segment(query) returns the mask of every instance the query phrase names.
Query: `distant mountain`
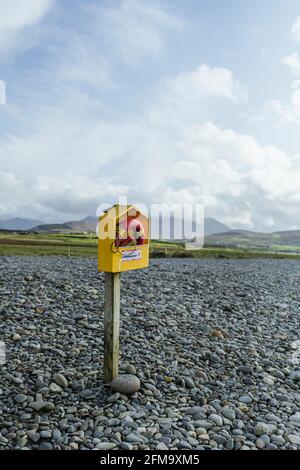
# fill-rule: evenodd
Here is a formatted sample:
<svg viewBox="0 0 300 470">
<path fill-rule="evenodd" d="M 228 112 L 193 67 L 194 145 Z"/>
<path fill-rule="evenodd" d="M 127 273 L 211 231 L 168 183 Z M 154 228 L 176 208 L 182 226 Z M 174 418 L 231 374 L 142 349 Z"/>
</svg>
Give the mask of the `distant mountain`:
<svg viewBox="0 0 300 470">
<path fill-rule="evenodd" d="M 156 218 L 151 218 L 151 235 L 153 239 L 161 239 L 166 237 L 169 230 L 170 236 L 169 234 L 168 239 L 173 240 L 177 240 L 178 236 L 177 232 L 180 231 L 184 232 L 185 229 L 195 232 L 196 230 L 200 237 L 204 232 L 204 236 L 216 233 L 222 233 L 232 229 L 213 218 L 204 218 L 204 231 L 202 226 L 198 224 L 197 227 L 197 231 L 195 226 L 190 227 L 188 222 L 187 226 L 182 219 L 176 218 L 172 217 Z M 186 232 L 186 238 L 190 238 L 189 237 Z"/>
<path fill-rule="evenodd" d="M 92 216 L 88 216 L 83 219 L 78 221 L 70 221 L 65 223 L 59 224 L 45 224 L 34 227 L 33 231 L 44 232 L 95 232 L 98 220 L 97 217 Z M 204 230 L 205 236 L 212 234 L 225 232 L 232 229 L 227 226 L 223 224 L 215 219 L 211 218 L 205 218 L 204 223 Z M 152 234 L 156 234 L 154 238 L 161 238 L 156 236 L 159 231 L 159 227 L 162 225 L 158 218 L 151 221 L 151 230 Z M 171 217 L 170 226 L 170 239 L 174 239 L 174 218 Z"/>
<path fill-rule="evenodd" d="M 227 232 L 231 230 L 231 228 L 224 224 L 213 218 L 205 218 L 204 227 L 204 235 L 207 236 L 213 234 L 215 234 Z"/>
<path fill-rule="evenodd" d="M 33 231 L 40 232 L 58 232 L 63 233 L 65 232 L 70 233 L 74 232 L 78 233 L 89 232 L 96 232 L 96 230 L 98 219 L 95 217 L 90 216 L 78 221 L 71 221 L 59 224 L 46 224 L 38 225 L 33 228 Z"/>
<path fill-rule="evenodd" d="M 85 218 L 80 221 L 82 222 L 87 222 L 96 223 L 98 222 L 98 218 L 94 216 L 89 216 L 85 217 Z"/>
<path fill-rule="evenodd" d="M 42 222 L 38 220 L 27 219 L 19 218 L 12 218 L 4 220 L 0 220 L 0 229 L 9 230 L 24 230 L 26 231 L 31 229 L 37 225 L 43 224 L 42 223 Z"/>
<path fill-rule="evenodd" d="M 247 230 L 234 230 L 213 218 L 204 218 L 204 225 L 205 245 L 224 246 L 230 247 L 274 250 L 283 251 L 296 251 L 300 250 L 300 230 L 283 231 L 279 231 L 271 233 L 256 232 Z M 80 220 L 54 224 L 44 224 L 39 221 L 35 220 L 19 218 L 13 218 L 5 220 L 0 220 L 0 230 L 11 230 L 44 232 L 55 233 L 77 233 L 90 232 L 95 233 L 98 220 L 96 216 L 88 216 Z M 163 237 L 157 235 L 161 226 L 161 220 L 154 218 L 151 221 L 151 237 L 155 239 L 160 239 Z M 175 221 L 178 225 L 179 220 L 171 217 L 170 223 L 170 234 L 169 239 L 174 241 Z M 201 230 L 197 230 L 201 233 Z"/>
</svg>

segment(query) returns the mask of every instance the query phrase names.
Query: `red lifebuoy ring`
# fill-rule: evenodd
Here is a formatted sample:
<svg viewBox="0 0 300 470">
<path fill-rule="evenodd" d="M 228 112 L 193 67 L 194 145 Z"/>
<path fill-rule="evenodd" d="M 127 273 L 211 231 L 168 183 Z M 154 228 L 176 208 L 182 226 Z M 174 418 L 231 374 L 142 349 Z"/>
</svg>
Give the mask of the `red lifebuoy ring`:
<svg viewBox="0 0 300 470">
<path fill-rule="evenodd" d="M 145 231 L 142 223 L 138 219 L 132 218 L 128 218 L 127 220 L 120 222 L 117 229 L 116 242 L 116 246 L 126 246 L 130 244 L 139 245 L 143 245 L 145 238 Z"/>
</svg>

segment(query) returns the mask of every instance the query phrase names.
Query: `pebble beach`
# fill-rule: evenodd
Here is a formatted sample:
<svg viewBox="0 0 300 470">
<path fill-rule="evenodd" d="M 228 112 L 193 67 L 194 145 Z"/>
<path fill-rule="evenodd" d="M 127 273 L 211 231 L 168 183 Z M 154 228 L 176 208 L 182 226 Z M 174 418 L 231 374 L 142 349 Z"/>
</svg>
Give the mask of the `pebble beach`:
<svg viewBox="0 0 300 470">
<path fill-rule="evenodd" d="M 0 449 L 143 450 L 205 449 L 252 450 L 300 449 L 300 265 L 297 261 L 277 260 L 176 259 L 153 260 L 148 269 L 123 273 L 121 279 L 120 377 L 126 374 L 129 387 L 137 387 L 128 394 L 125 389 L 112 388 L 103 384 L 103 335 L 104 275 L 98 272 L 96 259 L 72 259 L 41 257 L 0 257 L 0 339 L 5 355 L 0 366 Z"/>
</svg>

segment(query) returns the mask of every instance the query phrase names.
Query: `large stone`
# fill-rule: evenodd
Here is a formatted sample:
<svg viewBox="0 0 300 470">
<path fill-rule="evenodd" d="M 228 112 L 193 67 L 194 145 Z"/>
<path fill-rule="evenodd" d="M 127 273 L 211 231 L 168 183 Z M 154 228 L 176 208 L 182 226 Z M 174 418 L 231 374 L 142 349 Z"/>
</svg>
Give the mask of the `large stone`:
<svg viewBox="0 0 300 470">
<path fill-rule="evenodd" d="M 115 448 L 118 446 L 114 443 L 110 442 L 101 442 L 96 445 L 96 447 L 97 449 L 102 450 L 110 450 Z"/>
<path fill-rule="evenodd" d="M 261 422 L 258 422 L 254 428 L 254 433 L 256 436 L 260 436 L 266 434 L 266 435 L 270 435 L 272 433 L 272 429 L 271 426 L 265 423 Z"/>
<path fill-rule="evenodd" d="M 117 401 L 120 397 L 120 393 L 118 392 L 115 393 L 109 397 L 107 398 L 107 402 L 109 403 L 113 403 Z"/>
<path fill-rule="evenodd" d="M 237 368 L 238 372 L 241 372 L 247 374 L 251 374 L 253 372 L 253 368 L 251 366 L 243 365 L 242 365 Z"/>
<path fill-rule="evenodd" d="M 12 338 L 13 340 L 13 341 L 17 342 L 22 340 L 22 337 L 18 334 L 14 334 Z"/>
<path fill-rule="evenodd" d="M 49 442 L 44 441 L 44 442 L 41 443 L 39 447 L 39 450 L 53 450 L 53 445 Z"/>
<path fill-rule="evenodd" d="M 139 443 L 144 443 L 147 439 L 142 436 L 142 435 L 137 432 L 132 432 L 127 435 L 126 436 L 125 438 L 127 442 L 136 444 Z"/>
<path fill-rule="evenodd" d="M 240 402 L 244 404 L 248 404 L 252 403 L 252 398 L 247 395 L 243 395 L 245 396 L 241 396 L 239 399 L 239 403 Z"/>
<path fill-rule="evenodd" d="M 136 370 L 135 366 L 131 364 L 127 364 L 126 367 L 126 373 L 130 375 L 136 375 Z"/>
<path fill-rule="evenodd" d="M 17 394 L 14 398 L 14 400 L 15 402 L 20 404 L 26 401 L 27 400 L 27 396 L 25 394 L 19 393 L 21 394 Z"/>
<path fill-rule="evenodd" d="M 196 416 L 197 415 L 205 414 L 205 410 L 204 412 L 203 407 L 198 406 L 195 406 L 188 408 L 184 410 L 185 414 L 188 415 Z"/>
<path fill-rule="evenodd" d="M 224 407 L 221 411 L 221 412 L 223 416 L 231 421 L 233 421 L 235 419 L 236 415 L 234 410 L 228 407 Z"/>
<path fill-rule="evenodd" d="M 262 449 L 265 448 L 266 444 L 263 439 L 259 438 L 256 441 L 256 446 L 258 449 Z"/>
<path fill-rule="evenodd" d="M 129 374 L 125 374 L 123 375 L 118 377 L 114 379 L 111 383 L 111 387 L 114 392 L 118 392 L 122 394 L 129 395 L 130 395 L 138 391 L 139 391 L 140 387 L 141 386 L 140 381 L 137 376 Z"/>
<path fill-rule="evenodd" d="M 192 379 L 188 377 L 184 377 L 184 380 L 186 388 L 193 389 L 191 388 L 195 388 L 195 384 L 193 380 Z"/>
<path fill-rule="evenodd" d="M 289 419 L 295 426 L 300 427 L 300 412 L 297 412 L 297 413 L 289 417 Z"/>
<path fill-rule="evenodd" d="M 29 407 L 30 406 L 33 409 L 38 412 L 41 411 L 49 412 L 53 410 L 54 410 L 55 406 L 53 403 L 44 401 L 37 401 L 30 403 Z"/>
<path fill-rule="evenodd" d="M 60 373 L 56 373 L 54 376 L 54 382 L 58 385 L 63 388 L 67 388 L 68 386 L 68 382 L 64 375 Z"/>
<path fill-rule="evenodd" d="M 297 371 L 293 371 L 290 376 L 291 379 L 296 382 L 300 382 L 300 370 L 295 370 Z"/>
<path fill-rule="evenodd" d="M 58 393 L 62 391 L 62 389 L 58 384 L 53 382 L 53 383 L 50 384 L 49 388 L 50 392 L 54 393 Z"/>
<path fill-rule="evenodd" d="M 222 426 L 223 422 L 223 421 L 222 417 L 216 414 L 210 414 L 208 418 L 211 421 L 216 425 L 220 427 Z"/>
<path fill-rule="evenodd" d="M 168 447 L 162 442 L 158 443 L 156 446 L 156 450 L 160 450 L 165 451 L 163 450 L 168 450 Z"/>
<path fill-rule="evenodd" d="M 28 430 L 27 432 L 27 436 L 35 443 L 37 443 L 40 439 L 40 434 L 34 430 Z"/>
<path fill-rule="evenodd" d="M 300 445 L 300 435 L 289 435 L 288 437 L 288 441 L 289 440 L 291 444 L 298 445 Z"/>
</svg>

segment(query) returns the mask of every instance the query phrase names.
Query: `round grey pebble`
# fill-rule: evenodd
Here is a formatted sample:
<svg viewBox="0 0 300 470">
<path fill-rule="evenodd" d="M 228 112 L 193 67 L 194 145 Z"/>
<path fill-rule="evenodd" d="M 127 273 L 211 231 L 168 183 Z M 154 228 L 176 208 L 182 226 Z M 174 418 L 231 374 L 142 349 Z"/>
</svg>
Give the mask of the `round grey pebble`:
<svg viewBox="0 0 300 470">
<path fill-rule="evenodd" d="M 134 375 L 136 375 L 136 371 L 137 373 L 135 366 L 131 364 L 127 364 L 126 366 L 126 370 L 125 368 L 127 374 Z"/>
<path fill-rule="evenodd" d="M 21 394 L 17 394 L 14 398 L 14 401 L 17 403 L 21 404 L 27 400 L 27 396 L 23 394 L 19 393 Z"/>
<path fill-rule="evenodd" d="M 67 388 L 68 386 L 68 382 L 64 375 L 60 373 L 56 373 L 53 378 L 55 383 L 59 386 L 63 388 Z"/>
<path fill-rule="evenodd" d="M 134 375 L 130 374 L 124 374 L 114 379 L 111 383 L 111 388 L 114 392 L 118 392 L 122 394 L 129 395 L 139 391 L 141 385 L 140 382 L 139 378 Z"/>
<path fill-rule="evenodd" d="M 39 447 L 39 450 L 53 450 L 53 446 L 50 442 L 44 441 L 43 443 L 42 441 Z"/>
<path fill-rule="evenodd" d="M 252 398 L 246 395 L 243 396 L 242 395 L 239 399 L 239 402 L 246 404 L 251 404 L 253 400 L 252 399 Z"/>
</svg>

